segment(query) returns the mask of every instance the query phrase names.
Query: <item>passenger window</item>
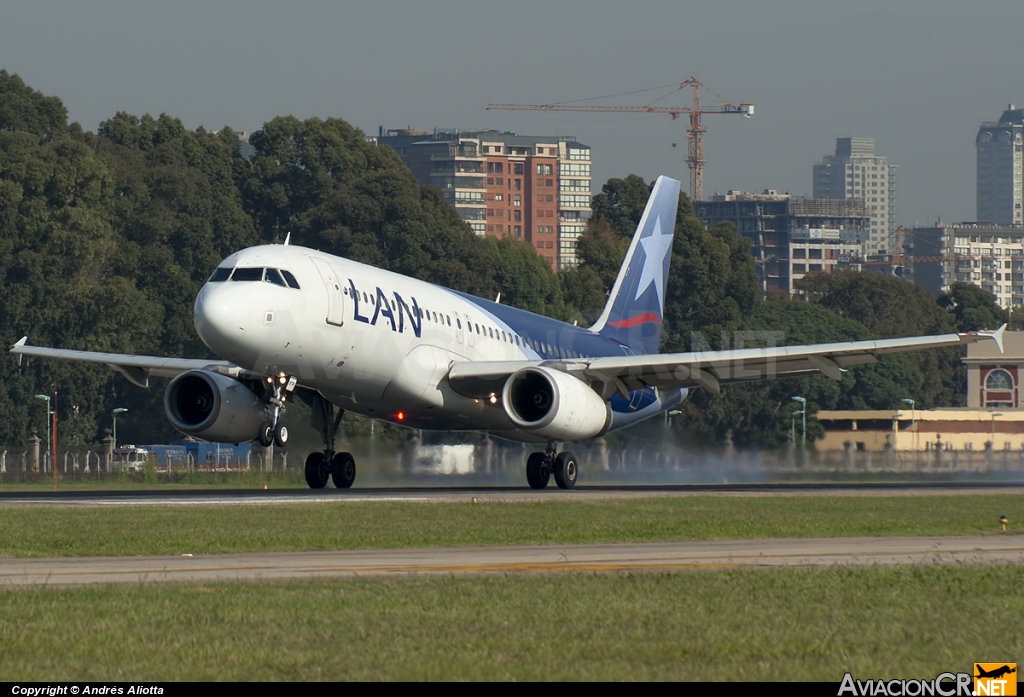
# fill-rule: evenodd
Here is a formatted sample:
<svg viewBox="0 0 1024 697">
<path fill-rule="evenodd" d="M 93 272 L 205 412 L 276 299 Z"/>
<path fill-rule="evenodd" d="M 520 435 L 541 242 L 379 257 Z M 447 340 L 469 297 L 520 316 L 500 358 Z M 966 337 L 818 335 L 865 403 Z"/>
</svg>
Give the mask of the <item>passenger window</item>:
<svg viewBox="0 0 1024 697">
<path fill-rule="evenodd" d="M 461 322 L 459 318 L 456 319 L 457 328 L 461 330 L 462 328 Z"/>
<path fill-rule="evenodd" d="M 267 282 L 284 287 L 287 287 L 286 283 L 277 269 L 269 268 L 266 271 L 264 280 Z"/>
<path fill-rule="evenodd" d="M 447 324 L 449 326 L 451 326 L 450 316 L 446 316 Z"/>
<path fill-rule="evenodd" d="M 363 301 L 366 302 L 368 302 L 368 298 L 366 293 L 364 292 L 362 292 Z"/>
<path fill-rule="evenodd" d="M 300 289 L 300 286 L 293 274 L 286 270 L 282 270 L 281 272 L 288 286 L 295 289 Z"/>
<path fill-rule="evenodd" d="M 242 282 L 249 281 L 262 281 L 264 268 L 236 268 L 230 280 Z"/>
<path fill-rule="evenodd" d="M 222 267 L 224 268 L 217 268 L 207 282 L 215 283 L 216 282 L 225 282 L 231 275 L 232 268 Z"/>
<path fill-rule="evenodd" d="M 502 341 L 507 341 L 506 335 L 504 331 L 501 332 Z"/>
<path fill-rule="evenodd" d="M 475 326 L 476 333 L 480 334 L 480 329 L 478 324 L 473 325 Z"/>
</svg>

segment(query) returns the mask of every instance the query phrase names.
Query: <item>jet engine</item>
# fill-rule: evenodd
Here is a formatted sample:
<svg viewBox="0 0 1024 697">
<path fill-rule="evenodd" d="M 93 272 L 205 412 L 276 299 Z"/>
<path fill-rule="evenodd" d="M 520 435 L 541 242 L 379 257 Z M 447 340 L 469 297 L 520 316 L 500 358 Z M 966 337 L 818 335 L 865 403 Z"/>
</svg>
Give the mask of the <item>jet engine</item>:
<svg viewBox="0 0 1024 697">
<path fill-rule="evenodd" d="M 540 366 L 520 369 L 506 381 L 502 395 L 503 405 L 509 419 L 519 428 L 533 433 L 540 438 L 559 441 L 577 441 L 597 436 L 604 431 L 609 421 L 609 409 L 607 403 L 585 383 L 563 372 L 545 367 Z"/>
<path fill-rule="evenodd" d="M 267 421 L 264 401 L 242 382 L 209 370 L 193 370 L 182 374 L 172 380 L 165 391 L 164 400 L 165 412 L 171 424 L 185 434 L 208 441 L 238 443 L 256 439 L 260 429 Z"/>
</svg>

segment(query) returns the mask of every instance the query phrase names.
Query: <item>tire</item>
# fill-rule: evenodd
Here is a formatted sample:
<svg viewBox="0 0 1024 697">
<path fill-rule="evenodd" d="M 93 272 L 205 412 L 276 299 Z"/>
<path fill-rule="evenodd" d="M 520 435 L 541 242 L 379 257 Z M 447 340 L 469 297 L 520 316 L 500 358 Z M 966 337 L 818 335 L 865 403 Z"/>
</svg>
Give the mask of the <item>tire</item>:
<svg viewBox="0 0 1024 697">
<path fill-rule="evenodd" d="M 288 429 L 284 424 L 279 422 L 273 430 L 273 441 L 278 447 L 282 448 L 286 446 L 288 441 Z"/>
<path fill-rule="evenodd" d="M 260 428 L 257 438 L 257 440 L 262 447 L 266 448 L 271 446 L 274 442 L 274 434 L 273 429 L 270 425 L 266 425 Z"/>
<path fill-rule="evenodd" d="M 568 452 L 562 452 L 556 457 L 554 465 L 554 476 L 557 486 L 562 489 L 570 489 L 574 487 L 576 483 L 578 474 L 578 464 L 572 453 Z"/>
<path fill-rule="evenodd" d="M 356 474 L 356 467 L 354 459 L 350 453 L 344 452 L 335 454 L 331 462 L 331 477 L 336 488 L 341 489 L 346 489 L 351 487 L 354 481 Z"/>
<path fill-rule="evenodd" d="M 545 488 L 548 484 L 551 473 L 551 469 L 547 455 L 542 452 L 535 452 L 529 456 L 526 469 L 528 483 L 531 488 L 539 490 Z"/>
<path fill-rule="evenodd" d="M 321 452 L 313 452 L 307 458 L 305 464 L 305 478 L 310 488 L 315 489 L 321 489 L 325 487 L 330 474 L 330 468 L 326 456 Z"/>
</svg>

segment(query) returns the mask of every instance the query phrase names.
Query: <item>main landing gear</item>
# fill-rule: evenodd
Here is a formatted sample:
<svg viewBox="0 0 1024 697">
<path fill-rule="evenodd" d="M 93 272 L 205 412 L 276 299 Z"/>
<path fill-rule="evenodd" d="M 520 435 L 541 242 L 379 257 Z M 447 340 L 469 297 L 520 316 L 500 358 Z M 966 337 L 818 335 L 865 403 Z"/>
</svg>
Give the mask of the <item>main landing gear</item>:
<svg viewBox="0 0 1024 697">
<path fill-rule="evenodd" d="M 562 489 L 572 489 L 577 481 L 578 471 L 578 466 L 575 456 L 570 452 L 566 451 L 556 454 L 556 449 L 554 443 L 549 443 L 545 451 L 532 453 L 528 458 L 526 470 L 527 480 L 532 489 L 544 489 L 548 484 L 551 476 L 554 475 L 557 486 Z"/>
<path fill-rule="evenodd" d="M 356 466 L 353 456 L 346 452 L 336 453 L 334 450 L 336 434 L 345 411 L 339 408 L 336 415 L 334 405 L 316 393 L 313 400 L 311 421 L 314 428 L 319 430 L 324 446 L 324 451 L 311 453 L 307 458 L 305 464 L 305 477 L 308 485 L 314 489 L 325 488 L 329 477 L 333 480 L 335 487 L 340 489 L 352 487 L 356 474 Z"/>
<path fill-rule="evenodd" d="M 272 408 L 271 421 L 260 429 L 257 439 L 261 447 L 269 447 L 273 444 L 279 447 L 285 447 L 288 441 L 288 430 L 281 418 L 287 396 L 285 392 L 294 388 L 295 382 L 295 377 L 285 379 L 283 376 L 279 378 L 270 377 L 266 378 L 271 395 L 268 402 Z"/>
</svg>

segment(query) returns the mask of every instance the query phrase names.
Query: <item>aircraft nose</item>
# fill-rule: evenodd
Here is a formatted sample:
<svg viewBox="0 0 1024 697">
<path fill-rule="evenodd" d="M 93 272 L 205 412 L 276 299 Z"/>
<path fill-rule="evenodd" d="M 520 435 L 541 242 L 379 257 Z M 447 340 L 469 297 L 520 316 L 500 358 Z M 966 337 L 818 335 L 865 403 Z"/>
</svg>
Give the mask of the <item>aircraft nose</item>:
<svg viewBox="0 0 1024 697">
<path fill-rule="evenodd" d="M 246 294 L 228 284 L 206 284 L 197 297 L 194 309 L 194 322 L 195 328 L 201 339 L 209 348 L 221 353 L 226 342 L 231 342 L 242 336 L 249 318 L 249 302 Z"/>
</svg>

